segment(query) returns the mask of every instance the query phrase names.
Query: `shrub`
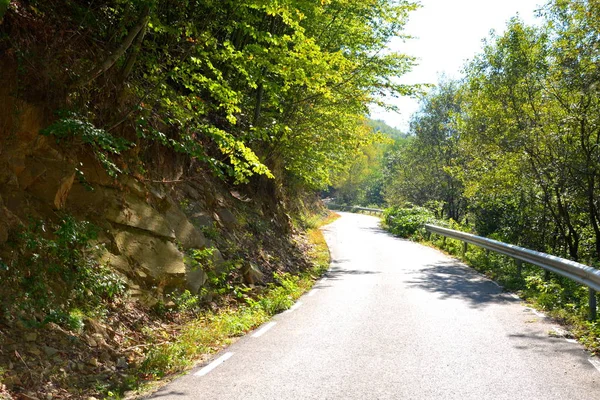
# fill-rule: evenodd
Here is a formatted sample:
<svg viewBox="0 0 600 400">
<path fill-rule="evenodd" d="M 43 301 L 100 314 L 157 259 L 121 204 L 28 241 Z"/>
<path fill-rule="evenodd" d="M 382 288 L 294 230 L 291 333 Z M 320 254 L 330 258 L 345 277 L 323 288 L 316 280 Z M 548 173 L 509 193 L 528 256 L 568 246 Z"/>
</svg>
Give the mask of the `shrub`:
<svg viewBox="0 0 600 400">
<path fill-rule="evenodd" d="M 393 207 L 389 208 L 384 211 L 384 228 L 394 234 L 406 238 L 417 238 L 425 234 L 424 225 L 435 221 L 435 216 L 431 211 L 425 208 L 411 205 L 407 207 Z"/>
<path fill-rule="evenodd" d="M 0 296 L 0 301 L 7 315 L 15 315 L 32 324 L 54 322 L 75 330 L 80 328 L 80 314 L 102 314 L 106 312 L 106 305 L 115 298 L 125 294 L 125 281 L 112 270 L 98 262 L 98 255 L 103 250 L 101 246 L 92 244 L 97 236 L 97 228 L 88 222 L 76 220 L 69 216 L 65 216 L 56 224 L 41 221 L 33 222 L 30 226 L 23 228 L 13 245 L 16 249 L 14 258 L 0 270 L 0 280 L 6 285 Z"/>
</svg>

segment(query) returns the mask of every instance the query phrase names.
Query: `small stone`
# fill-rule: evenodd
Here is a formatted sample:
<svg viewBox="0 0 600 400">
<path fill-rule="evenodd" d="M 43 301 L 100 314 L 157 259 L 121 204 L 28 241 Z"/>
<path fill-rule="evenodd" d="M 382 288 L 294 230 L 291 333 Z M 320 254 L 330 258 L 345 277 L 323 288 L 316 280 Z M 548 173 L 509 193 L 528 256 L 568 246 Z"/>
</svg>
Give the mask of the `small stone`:
<svg viewBox="0 0 600 400">
<path fill-rule="evenodd" d="M 117 368 L 122 369 L 127 369 L 129 366 L 125 358 L 124 357 L 120 357 L 117 361 Z"/>
<path fill-rule="evenodd" d="M 28 351 L 29 353 L 37 356 L 40 356 L 42 353 L 40 349 L 36 347 L 32 347 L 28 349 Z"/>
<path fill-rule="evenodd" d="M 99 362 L 96 358 L 92 358 L 88 360 L 88 364 L 94 367 L 98 367 L 99 366 Z"/>
<path fill-rule="evenodd" d="M 33 342 L 37 340 L 37 333 L 35 332 L 29 332 L 25 334 L 24 337 L 27 342 Z"/>
<path fill-rule="evenodd" d="M 43 346 L 43 350 L 48 357 L 51 357 L 57 354 L 58 352 L 58 350 L 52 347 L 48 346 Z"/>
</svg>

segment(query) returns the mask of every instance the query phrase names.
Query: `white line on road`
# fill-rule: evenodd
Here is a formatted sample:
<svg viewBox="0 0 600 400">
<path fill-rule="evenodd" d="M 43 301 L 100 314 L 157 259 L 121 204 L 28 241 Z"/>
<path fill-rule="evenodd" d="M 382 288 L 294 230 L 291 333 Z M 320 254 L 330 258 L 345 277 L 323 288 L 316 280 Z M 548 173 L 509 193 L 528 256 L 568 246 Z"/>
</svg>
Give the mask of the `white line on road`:
<svg viewBox="0 0 600 400">
<path fill-rule="evenodd" d="M 194 374 L 194 376 L 204 376 L 220 365 L 233 356 L 234 353 L 230 352 L 228 352 L 224 354 L 224 355 L 213 361 L 209 364 Z"/>
<path fill-rule="evenodd" d="M 512 293 L 509 295 L 515 299 L 520 300 L 520 297 L 516 294 Z"/>
<path fill-rule="evenodd" d="M 599 360 L 590 358 L 590 359 L 587 360 L 600 372 L 600 362 Z"/>
<path fill-rule="evenodd" d="M 257 338 L 261 336 L 269 330 L 274 326 L 276 325 L 276 322 L 270 322 L 257 331 L 253 334 L 252 333 L 252 337 Z"/>
<path fill-rule="evenodd" d="M 545 314 L 534 309 L 531 309 L 532 313 L 541 318 L 546 318 L 546 315 Z"/>
<path fill-rule="evenodd" d="M 286 313 L 290 313 L 294 311 L 300 307 L 303 303 L 300 301 L 298 301 L 289 309 L 284 312 Z"/>
<path fill-rule="evenodd" d="M 577 340 L 569 338 L 566 338 L 565 340 L 570 343 L 578 343 Z"/>
</svg>

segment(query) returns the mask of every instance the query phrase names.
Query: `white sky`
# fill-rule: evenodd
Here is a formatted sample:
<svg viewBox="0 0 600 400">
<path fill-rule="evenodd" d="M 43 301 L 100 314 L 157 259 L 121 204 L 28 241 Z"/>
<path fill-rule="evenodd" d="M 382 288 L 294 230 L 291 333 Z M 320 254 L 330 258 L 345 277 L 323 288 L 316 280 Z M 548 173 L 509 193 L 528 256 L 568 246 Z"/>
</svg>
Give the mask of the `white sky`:
<svg viewBox="0 0 600 400">
<path fill-rule="evenodd" d="M 490 31 L 503 32 L 509 19 L 517 14 L 528 24 L 536 24 L 535 10 L 544 4 L 544 0 L 420 0 L 422 7 L 411 14 L 405 32 L 415 38 L 404 42 L 398 40 L 390 44 L 391 50 L 418 57 L 417 63 L 412 72 L 401 77 L 400 83 L 426 83 L 435 84 L 442 74 L 449 78 L 460 78 L 461 70 L 466 61 L 471 59 L 482 49 L 482 40 L 489 36 Z M 381 119 L 390 125 L 407 131 L 410 116 L 418 107 L 418 100 L 409 98 L 394 99 L 394 103 L 400 108 L 400 114 L 373 110 L 371 117 L 375 119 Z"/>
</svg>

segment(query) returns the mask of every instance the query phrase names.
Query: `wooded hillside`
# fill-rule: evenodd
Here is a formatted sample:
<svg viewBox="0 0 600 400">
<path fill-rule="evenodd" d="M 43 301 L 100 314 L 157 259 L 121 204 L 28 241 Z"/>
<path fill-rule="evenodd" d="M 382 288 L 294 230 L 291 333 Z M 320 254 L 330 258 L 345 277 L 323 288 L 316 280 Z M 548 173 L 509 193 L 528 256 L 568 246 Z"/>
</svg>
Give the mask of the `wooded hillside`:
<svg viewBox="0 0 600 400">
<path fill-rule="evenodd" d="M 411 69 L 413 58 L 385 50 L 390 39 L 401 35 L 409 13 L 417 5 L 403 0 L 287 0 L 102 0 L 2 0 L 0 8 L 0 282 L 0 396 L 83 398 L 88 395 L 119 396 L 142 381 L 180 370 L 230 336 L 239 335 L 290 304 L 313 272 L 310 248 L 301 232 L 313 223 L 309 215 L 320 210 L 316 192 L 344 178 L 356 156 L 379 138 L 366 123 L 370 103 L 384 104 L 386 96 L 410 94 L 414 88 L 398 84 L 395 78 Z M 240 320 L 223 333 L 206 321 L 220 321 L 219 308 L 237 310 Z M 196 324 L 185 333 L 179 324 L 187 321 Z M 304 273 L 303 281 L 286 273 Z"/>
</svg>

